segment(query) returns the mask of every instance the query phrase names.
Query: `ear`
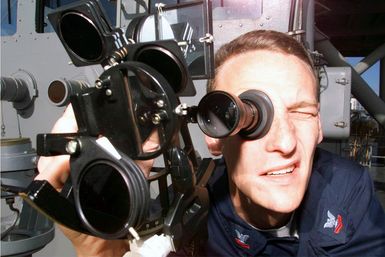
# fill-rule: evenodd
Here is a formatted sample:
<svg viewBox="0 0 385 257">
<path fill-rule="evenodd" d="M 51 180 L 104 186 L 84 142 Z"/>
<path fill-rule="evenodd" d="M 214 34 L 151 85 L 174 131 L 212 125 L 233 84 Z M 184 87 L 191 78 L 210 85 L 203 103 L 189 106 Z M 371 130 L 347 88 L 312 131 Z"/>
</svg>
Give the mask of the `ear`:
<svg viewBox="0 0 385 257">
<path fill-rule="evenodd" d="M 206 135 L 205 136 L 205 140 L 209 150 L 212 155 L 217 156 L 221 155 L 222 153 L 222 149 L 223 145 L 222 140 L 210 137 Z"/>
<path fill-rule="evenodd" d="M 323 138 L 323 134 L 321 122 L 320 114 L 318 114 L 318 144 L 322 142 Z"/>
</svg>

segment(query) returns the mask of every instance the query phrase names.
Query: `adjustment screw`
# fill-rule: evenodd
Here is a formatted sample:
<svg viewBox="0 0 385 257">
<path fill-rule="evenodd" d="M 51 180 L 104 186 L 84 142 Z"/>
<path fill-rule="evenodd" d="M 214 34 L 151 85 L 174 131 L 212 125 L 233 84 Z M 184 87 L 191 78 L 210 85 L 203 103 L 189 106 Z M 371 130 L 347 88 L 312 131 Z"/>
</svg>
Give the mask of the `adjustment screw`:
<svg viewBox="0 0 385 257">
<path fill-rule="evenodd" d="M 66 145 L 66 152 L 71 155 L 76 154 L 80 149 L 80 145 L 78 141 L 76 140 L 70 140 Z"/>
<path fill-rule="evenodd" d="M 157 100 L 156 103 L 157 107 L 161 108 L 164 107 L 165 104 L 163 100 L 161 99 Z"/>
<path fill-rule="evenodd" d="M 95 81 L 95 86 L 97 89 L 108 88 L 111 82 L 110 80 L 110 76 L 106 77 L 108 78 L 98 79 Z"/>
<path fill-rule="evenodd" d="M 111 89 L 107 89 L 105 92 L 105 93 L 107 96 L 111 96 L 112 94 L 112 90 Z"/>
<path fill-rule="evenodd" d="M 157 113 L 153 114 L 151 120 L 154 125 L 159 125 L 163 120 L 167 119 L 167 113 L 163 110 Z"/>
<path fill-rule="evenodd" d="M 156 125 L 160 124 L 160 123 L 162 119 L 160 115 L 158 114 L 154 114 L 152 118 L 152 123 Z"/>
<path fill-rule="evenodd" d="M 102 81 L 98 79 L 98 80 L 95 81 L 95 86 L 97 89 L 101 89 L 103 86 Z"/>
</svg>

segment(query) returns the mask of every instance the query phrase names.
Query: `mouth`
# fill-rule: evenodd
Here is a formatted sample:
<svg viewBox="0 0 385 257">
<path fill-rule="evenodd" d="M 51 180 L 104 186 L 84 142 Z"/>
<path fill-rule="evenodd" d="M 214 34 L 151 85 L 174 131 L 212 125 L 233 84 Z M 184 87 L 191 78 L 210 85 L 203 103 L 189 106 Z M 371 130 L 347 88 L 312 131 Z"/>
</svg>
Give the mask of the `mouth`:
<svg viewBox="0 0 385 257">
<path fill-rule="evenodd" d="M 272 186 L 281 186 L 286 187 L 296 185 L 299 179 L 301 178 L 299 170 L 300 170 L 300 164 L 299 160 L 294 160 L 287 162 L 278 164 L 269 167 L 259 173 L 260 178 L 265 182 Z"/>
<path fill-rule="evenodd" d="M 293 173 L 293 172 L 295 168 L 295 167 L 293 164 L 292 166 L 285 168 L 282 169 L 269 171 L 263 175 L 272 176 L 281 176 Z"/>
<path fill-rule="evenodd" d="M 297 172 L 295 171 L 299 168 L 300 162 L 297 160 L 291 160 L 291 161 L 274 165 L 267 168 L 261 171 L 259 174 L 263 176 L 270 177 L 275 177 L 292 176 Z"/>
</svg>

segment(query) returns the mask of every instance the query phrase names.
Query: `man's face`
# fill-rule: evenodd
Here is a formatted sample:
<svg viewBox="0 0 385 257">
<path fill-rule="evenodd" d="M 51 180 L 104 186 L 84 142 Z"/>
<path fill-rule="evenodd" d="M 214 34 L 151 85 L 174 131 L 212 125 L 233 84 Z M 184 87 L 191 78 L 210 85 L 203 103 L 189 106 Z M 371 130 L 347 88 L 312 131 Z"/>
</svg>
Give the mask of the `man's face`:
<svg viewBox="0 0 385 257">
<path fill-rule="evenodd" d="M 269 96 L 274 106 L 274 118 L 269 132 L 262 138 L 248 141 L 237 135 L 216 141 L 216 147 L 221 149 L 226 161 L 230 180 L 230 189 L 233 202 L 236 208 L 244 200 L 275 212 L 288 213 L 296 209 L 302 200 L 310 177 L 315 147 L 322 139 L 318 109 L 316 82 L 309 67 L 297 57 L 268 51 L 253 51 L 230 58 L 220 68 L 216 76 L 215 89 L 238 95 L 249 89 L 261 90 Z"/>
</svg>

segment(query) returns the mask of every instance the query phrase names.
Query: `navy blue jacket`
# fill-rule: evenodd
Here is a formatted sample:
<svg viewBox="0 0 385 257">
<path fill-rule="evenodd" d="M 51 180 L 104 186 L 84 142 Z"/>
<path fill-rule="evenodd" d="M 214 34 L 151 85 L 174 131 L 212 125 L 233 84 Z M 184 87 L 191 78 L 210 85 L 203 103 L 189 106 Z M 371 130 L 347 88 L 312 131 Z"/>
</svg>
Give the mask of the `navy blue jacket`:
<svg viewBox="0 0 385 257">
<path fill-rule="evenodd" d="M 296 212 L 294 219 L 296 220 L 299 238 L 295 237 L 276 238 L 265 234 L 253 228 L 236 215 L 229 196 L 226 168 L 223 160 L 219 161 L 212 177 L 209 182 L 208 188 L 210 193 L 211 206 L 208 218 L 208 239 L 204 243 L 198 256 L 222 256 L 308 256 L 385 256 L 385 214 L 375 194 L 373 184 L 368 172 L 362 166 L 334 155 L 323 150 L 317 149 L 314 160 L 313 169 L 307 192 L 301 205 Z"/>
</svg>

